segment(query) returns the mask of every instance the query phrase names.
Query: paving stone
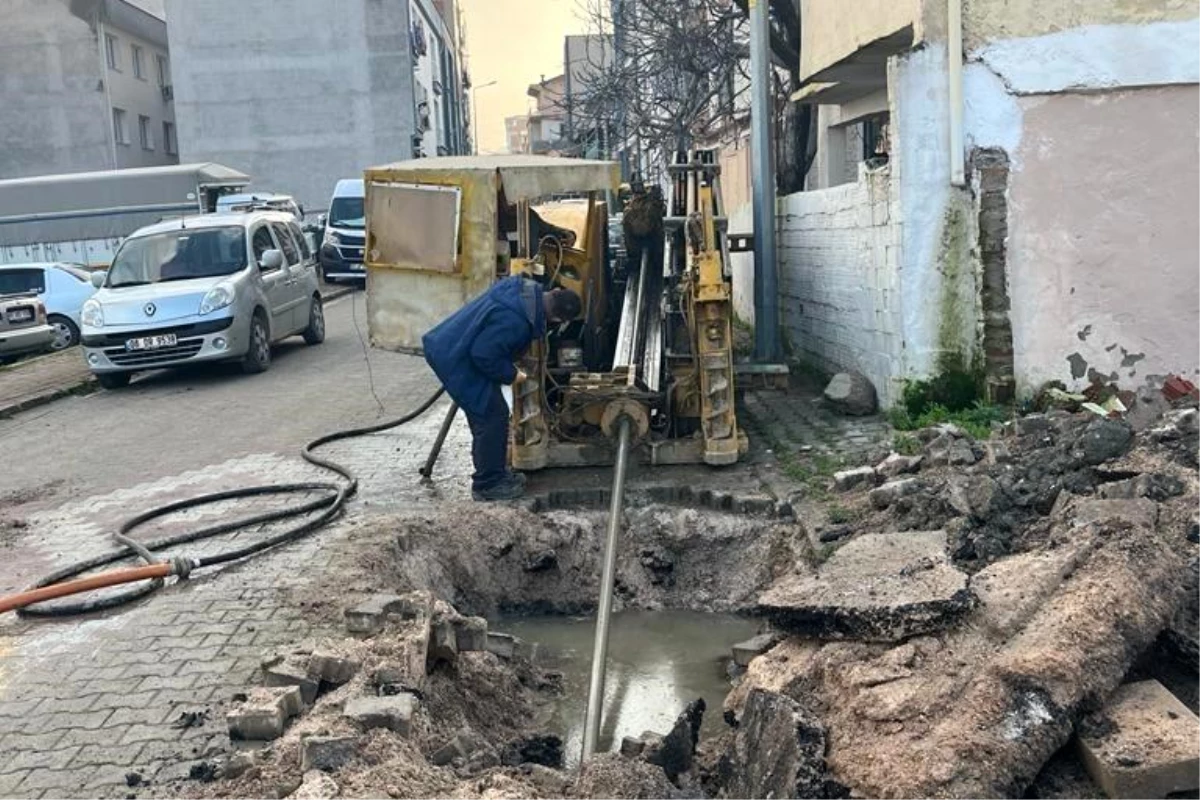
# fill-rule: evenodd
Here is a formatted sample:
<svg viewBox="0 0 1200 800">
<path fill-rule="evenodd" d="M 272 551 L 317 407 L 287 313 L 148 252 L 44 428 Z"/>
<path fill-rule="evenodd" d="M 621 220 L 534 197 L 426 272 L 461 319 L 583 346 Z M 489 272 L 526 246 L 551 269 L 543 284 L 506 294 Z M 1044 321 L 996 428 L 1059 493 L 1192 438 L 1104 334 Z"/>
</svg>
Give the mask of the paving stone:
<svg viewBox="0 0 1200 800">
<path fill-rule="evenodd" d="M 480 617 L 461 617 L 454 620 L 457 650 L 461 652 L 480 651 L 486 650 L 488 633 L 486 620 Z"/>
<path fill-rule="evenodd" d="M 308 675 L 315 680 L 335 685 L 341 685 L 351 680 L 358 671 L 361 665 L 357 660 L 329 651 L 318 649 L 313 652 L 308 665 Z"/>
<path fill-rule="evenodd" d="M 308 657 L 292 654 L 283 655 L 277 654 L 264 660 L 261 665 L 263 684 L 270 687 L 278 687 L 295 686 L 300 690 L 302 699 L 305 705 L 310 705 L 315 701 L 319 688 L 319 679 L 310 676 Z"/>
<path fill-rule="evenodd" d="M 453 663 L 457 657 L 458 651 L 456 629 L 451 619 L 446 618 L 432 624 L 427 657 L 429 667 L 439 663 Z"/>
<path fill-rule="evenodd" d="M 357 753 L 358 736 L 328 736 L 310 735 L 301 737 L 300 743 L 301 755 L 301 769 L 306 772 L 310 770 L 336 771 L 354 759 Z"/>
<path fill-rule="evenodd" d="M 299 687 L 261 687 L 250 690 L 246 700 L 228 712 L 226 718 L 231 739 L 256 740 L 272 740 L 282 735 L 287 720 L 302 710 L 303 701 Z"/>
<path fill-rule="evenodd" d="M 377 697 L 356 697 L 346 702 L 343 715 L 363 729 L 386 728 L 402 735 L 408 735 L 411 725 L 411 718 L 416 709 L 417 701 L 415 697 L 408 693 Z"/>
<path fill-rule="evenodd" d="M 398 609 L 402 601 L 401 597 L 394 595 L 377 594 L 368 598 L 353 608 L 344 611 L 344 617 L 347 630 L 352 633 L 362 635 L 375 635 L 383 629 L 388 615 Z"/>
<path fill-rule="evenodd" d="M 767 651 L 777 643 L 781 637 L 775 633 L 763 633 L 743 642 L 733 645 L 732 650 L 732 656 L 735 663 L 741 667 L 747 667 L 752 659 Z"/>
<path fill-rule="evenodd" d="M 861 467 L 837 472 L 833 476 L 833 487 L 835 491 L 844 492 L 862 486 L 874 486 L 879 478 L 872 467 Z"/>
<path fill-rule="evenodd" d="M 940 630 L 952 625 L 971 608 L 973 598 L 967 586 L 967 576 L 949 563 L 945 552 L 946 534 L 942 531 L 863 535 L 842 546 L 813 574 L 795 574 L 783 577 L 759 597 L 758 610 L 780 628 L 792 633 L 819 638 L 850 638 L 877 641 L 897 641 L 910 636 Z"/>
<path fill-rule="evenodd" d="M 643 751 L 645 747 L 645 742 L 639 738 L 628 736 L 624 736 L 620 745 L 620 754 L 626 757 L 633 758 L 638 757 Z"/>
<path fill-rule="evenodd" d="M 444 766 L 449 764 L 457 758 L 465 761 L 478 751 L 485 749 L 491 749 L 486 739 L 470 730 L 464 730 L 454 736 L 430 755 L 430 762 L 437 766 Z"/>
<path fill-rule="evenodd" d="M 870 491 L 868 496 L 871 503 L 876 509 L 885 509 L 901 498 L 918 492 L 922 485 L 917 478 L 902 478 L 889 481 Z"/>
<path fill-rule="evenodd" d="M 1150 680 L 1120 686 L 1099 714 L 1082 725 L 1079 740 L 1080 753 L 1089 773 L 1110 798 L 1137 798 L 1166 797 L 1173 793 L 1194 791 L 1200 787 L 1200 764 L 1196 744 L 1197 732 L 1200 728 L 1200 719 L 1158 682 Z"/>
<path fill-rule="evenodd" d="M 893 452 L 874 468 L 877 473 L 886 478 L 893 478 L 899 475 L 918 472 L 923 461 L 922 456 L 908 456 Z"/>
<path fill-rule="evenodd" d="M 510 634 L 488 631 L 487 638 L 486 650 L 502 658 L 511 659 L 515 657 L 516 651 L 517 638 Z"/>
</svg>

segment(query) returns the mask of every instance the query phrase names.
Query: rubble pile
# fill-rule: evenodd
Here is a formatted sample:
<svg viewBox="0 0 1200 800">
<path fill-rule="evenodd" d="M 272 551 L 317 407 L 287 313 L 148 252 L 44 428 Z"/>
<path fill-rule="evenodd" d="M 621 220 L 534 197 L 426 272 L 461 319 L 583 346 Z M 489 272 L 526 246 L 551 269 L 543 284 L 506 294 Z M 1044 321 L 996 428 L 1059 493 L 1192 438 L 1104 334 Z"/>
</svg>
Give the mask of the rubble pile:
<svg viewBox="0 0 1200 800">
<path fill-rule="evenodd" d="M 1122 420 L 1056 411 L 1017 419 L 992 440 L 978 443 L 950 424 L 921 432 L 921 456 L 892 456 L 877 466 L 835 475 L 840 501 L 859 511 L 852 535 L 822 563 L 802 565 L 762 593 L 758 608 L 789 636 L 750 663 L 746 675 L 726 700 L 726 717 L 739 726 L 723 757 L 725 780 L 715 791 L 760 791 L 783 797 L 822 786 L 820 793 L 865 796 L 1022 796 L 1045 763 L 1069 741 L 1081 719 L 1099 713 L 1137 660 L 1163 633 L 1195 671 L 1196 601 L 1197 411 L 1187 408 L 1170 411 L 1138 433 Z M 746 772 L 729 771 L 760 747 L 776 759 Z M 1123 785 L 1146 786 L 1130 761 Z M 1195 776 L 1197 756 L 1193 734 L 1186 766 Z M 780 729 L 797 732 L 779 746 Z"/>
</svg>

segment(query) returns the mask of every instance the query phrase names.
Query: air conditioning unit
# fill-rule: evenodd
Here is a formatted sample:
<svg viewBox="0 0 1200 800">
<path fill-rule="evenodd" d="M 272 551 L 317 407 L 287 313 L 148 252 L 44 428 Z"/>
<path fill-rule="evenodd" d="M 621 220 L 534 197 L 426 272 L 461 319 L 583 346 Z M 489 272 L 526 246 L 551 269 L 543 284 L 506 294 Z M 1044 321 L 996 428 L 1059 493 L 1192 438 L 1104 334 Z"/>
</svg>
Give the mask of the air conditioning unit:
<svg viewBox="0 0 1200 800">
<path fill-rule="evenodd" d="M 163 85 L 161 88 L 162 97 L 164 101 L 171 101 L 173 98 L 173 85 Z"/>
</svg>

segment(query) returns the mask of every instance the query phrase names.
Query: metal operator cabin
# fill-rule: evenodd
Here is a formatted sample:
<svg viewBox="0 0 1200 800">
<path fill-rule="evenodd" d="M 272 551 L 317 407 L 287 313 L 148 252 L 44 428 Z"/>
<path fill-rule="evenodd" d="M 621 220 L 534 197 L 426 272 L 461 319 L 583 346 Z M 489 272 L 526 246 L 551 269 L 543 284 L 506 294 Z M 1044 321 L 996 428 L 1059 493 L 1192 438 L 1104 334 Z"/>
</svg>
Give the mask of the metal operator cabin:
<svg viewBox="0 0 1200 800">
<path fill-rule="evenodd" d="M 502 276 L 523 274 L 548 288 L 570 288 L 582 298 L 582 318 L 553 329 L 532 345 L 519 367 L 529 378 L 513 386 L 511 465 L 517 470 L 610 465 L 615 466 L 584 743 L 585 757 L 595 751 L 599 731 L 609 622 L 626 468 L 631 457 L 647 464 L 734 464 L 748 447 L 735 416 L 730 260 L 719 168 L 712 150 L 677 154 L 669 171 L 669 197 L 636 183 L 624 203 L 624 235 L 610 239 L 608 197 L 618 190 L 619 170 L 615 163 L 528 156 L 433 158 L 399 163 L 366 170 L 368 308 L 371 343 L 388 350 L 417 351 L 424 333 Z M 424 471 L 429 474 L 456 409 L 451 408 Z"/>
</svg>

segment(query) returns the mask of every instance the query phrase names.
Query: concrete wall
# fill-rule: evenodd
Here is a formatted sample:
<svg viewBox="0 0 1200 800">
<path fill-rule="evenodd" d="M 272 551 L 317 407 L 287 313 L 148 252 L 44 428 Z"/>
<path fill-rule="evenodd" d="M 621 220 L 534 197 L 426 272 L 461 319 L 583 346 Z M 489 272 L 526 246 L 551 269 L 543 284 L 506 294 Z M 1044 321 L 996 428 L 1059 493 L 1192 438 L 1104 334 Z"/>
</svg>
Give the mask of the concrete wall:
<svg viewBox="0 0 1200 800">
<path fill-rule="evenodd" d="M 781 302 L 781 320 L 793 357 L 831 371 L 854 367 L 875 383 L 884 406 L 895 401 L 897 385 L 893 378 L 901 372 L 900 241 L 899 209 L 888 167 L 869 173 L 864 168 L 855 182 L 827 189 L 797 193 L 782 198 L 779 207 L 779 235 Z"/>
<path fill-rule="evenodd" d="M 309 210 L 326 208 L 337 179 L 358 176 L 367 167 L 409 158 L 413 153 L 414 111 L 408 4 L 357 0 L 340 1 L 334 14 L 325 0 L 292 0 L 283 14 L 279 4 L 270 0 L 168 0 L 166 5 L 171 44 L 181 156 L 185 161 L 216 161 L 247 172 L 253 179 L 253 188 L 292 192 Z"/>
<path fill-rule="evenodd" d="M 104 25 L 104 34 L 116 37 L 119 56 L 119 70 L 105 70 L 108 87 L 108 98 L 112 107 L 123 109 L 126 113 L 127 145 L 118 145 L 116 149 L 117 168 L 156 166 L 179 163 L 178 155 L 167 154 L 163 139 L 163 121 L 175 123 L 173 101 L 164 100 L 159 80 L 156 56 L 167 56 L 166 48 L 149 40 L 109 25 Z M 139 116 L 149 117 L 152 137 L 150 150 L 143 148 L 139 133 Z M 142 50 L 142 78 L 136 77 L 131 48 L 135 44 Z"/>
<path fill-rule="evenodd" d="M 912 25 L 917 42 L 923 38 L 923 0 L 856 0 L 849 2 L 842 0 L 800 0 L 803 37 L 800 60 L 800 78 L 805 80 L 849 56 L 867 45 Z"/>
<path fill-rule="evenodd" d="M 85 20 L 71 14 L 66 0 L 6 0 L 3 22 L 0 26 L 0 169 L 0 179 L 113 168 L 110 119 L 101 76 L 101 56 L 94 31 Z"/>
</svg>

